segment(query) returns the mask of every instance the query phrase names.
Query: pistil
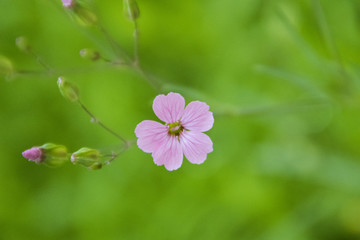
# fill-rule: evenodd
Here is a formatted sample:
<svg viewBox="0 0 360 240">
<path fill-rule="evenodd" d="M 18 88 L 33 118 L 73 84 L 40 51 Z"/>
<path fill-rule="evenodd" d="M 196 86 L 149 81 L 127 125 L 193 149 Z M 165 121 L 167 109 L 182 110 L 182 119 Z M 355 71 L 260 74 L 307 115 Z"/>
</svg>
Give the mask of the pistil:
<svg viewBox="0 0 360 240">
<path fill-rule="evenodd" d="M 180 123 L 181 122 L 176 122 L 168 124 L 169 128 L 169 134 L 176 135 L 174 136 L 179 136 L 181 132 L 182 132 L 184 128 L 183 127 Z"/>
</svg>

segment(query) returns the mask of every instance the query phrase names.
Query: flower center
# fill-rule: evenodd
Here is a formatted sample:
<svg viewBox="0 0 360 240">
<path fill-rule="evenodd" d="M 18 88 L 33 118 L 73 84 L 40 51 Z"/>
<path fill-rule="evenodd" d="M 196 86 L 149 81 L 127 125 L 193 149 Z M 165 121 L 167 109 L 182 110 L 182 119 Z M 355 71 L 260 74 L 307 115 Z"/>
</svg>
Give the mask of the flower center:
<svg viewBox="0 0 360 240">
<path fill-rule="evenodd" d="M 184 128 L 183 127 L 180 123 L 181 122 L 176 122 L 168 124 L 169 128 L 169 133 L 176 136 L 179 136 L 181 132 L 182 132 Z"/>
</svg>

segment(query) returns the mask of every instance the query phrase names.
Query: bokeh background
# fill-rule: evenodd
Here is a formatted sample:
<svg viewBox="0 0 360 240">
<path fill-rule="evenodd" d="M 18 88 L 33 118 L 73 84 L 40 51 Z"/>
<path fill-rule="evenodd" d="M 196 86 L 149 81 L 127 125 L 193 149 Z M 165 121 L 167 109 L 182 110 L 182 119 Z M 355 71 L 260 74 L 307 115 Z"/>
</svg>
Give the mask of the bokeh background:
<svg viewBox="0 0 360 240">
<path fill-rule="evenodd" d="M 70 12 L 63 8 L 60 0 L 0 0 L 0 54 L 11 60 L 16 73 L 0 75 L 0 239 L 252 239 L 271 240 L 360 239 L 360 40 L 360 2 L 356 0 L 246 0 L 152 1 L 138 0 L 141 16 L 138 20 L 140 35 L 139 49 L 141 65 L 150 77 L 161 83 L 165 92 L 173 91 L 181 93 L 187 101 L 198 100 L 207 102 L 216 117 L 214 127 L 208 133 L 214 144 L 214 149 L 203 165 L 192 165 L 186 159 L 179 170 L 170 172 L 154 164 L 150 155 L 143 152 L 134 145 L 111 164 L 96 172 L 69 163 L 59 168 L 50 168 L 29 162 L 20 155 L 25 149 L 48 142 L 66 145 L 71 152 L 84 146 L 109 150 L 119 147 L 118 140 L 93 123 L 80 107 L 65 100 L 59 93 L 56 82 L 59 75 L 64 76 L 79 87 L 82 101 L 103 122 L 128 139 L 135 139 L 134 130 L 139 122 L 146 119 L 157 120 L 150 105 L 157 94 L 145 78 L 129 67 L 116 67 L 103 61 L 93 62 L 79 57 L 80 48 L 98 49 L 105 58 L 113 60 L 116 55 L 109 42 L 97 27 L 81 26 Z M 133 53 L 133 23 L 124 17 L 121 0 L 83 2 L 130 58 Z M 14 45 L 17 36 L 26 36 L 34 50 L 53 71 L 48 72 L 30 55 L 22 52 Z"/>
</svg>

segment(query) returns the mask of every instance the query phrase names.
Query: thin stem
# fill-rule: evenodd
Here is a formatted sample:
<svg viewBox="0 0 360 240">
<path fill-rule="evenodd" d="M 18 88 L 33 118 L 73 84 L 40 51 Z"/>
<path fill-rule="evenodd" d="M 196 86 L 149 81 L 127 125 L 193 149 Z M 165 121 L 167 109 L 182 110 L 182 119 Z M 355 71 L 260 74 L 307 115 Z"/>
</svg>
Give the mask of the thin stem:
<svg viewBox="0 0 360 240">
<path fill-rule="evenodd" d="M 296 112 L 301 109 L 305 109 L 311 107 L 320 107 L 331 106 L 331 102 L 320 98 L 316 98 L 314 99 L 307 99 L 291 102 L 273 105 L 266 106 L 250 107 L 246 108 L 232 107 L 225 109 L 214 111 L 214 114 L 218 116 L 223 116 L 240 117 L 260 115 L 270 114 L 291 113 Z"/>
<path fill-rule="evenodd" d="M 111 69 L 115 66 L 122 66 L 122 65 L 126 66 L 127 65 L 121 63 L 121 62 L 106 61 L 103 59 L 104 61 L 108 63 L 108 65 L 93 65 L 90 67 L 81 67 L 71 68 L 60 70 L 53 70 L 49 71 L 45 70 L 30 70 L 20 69 L 15 71 L 13 75 L 20 75 L 24 76 L 29 75 L 44 75 L 55 76 L 73 74 L 79 74 L 88 73 L 89 71 L 93 71 L 104 70 L 104 68 L 108 68 Z"/>
<path fill-rule="evenodd" d="M 20 75 L 51 75 L 52 73 L 47 72 L 43 71 L 31 70 L 15 70 L 17 71 L 13 74 Z"/>
<path fill-rule="evenodd" d="M 129 144 L 127 140 L 115 132 L 105 125 L 100 121 L 99 121 L 93 113 L 87 108 L 85 106 L 82 102 L 78 101 L 79 104 L 84 111 L 90 116 L 92 121 L 96 123 L 108 132 L 114 136 L 122 141 L 125 145 L 126 146 L 130 145 Z"/>
<path fill-rule="evenodd" d="M 132 22 L 134 22 L 134 63 L 132 63 L 136 66 L 139 66 L 139 30 L 138 25 L 136 19 Z"/>
<path fill-rule="evenodd" d="M 103 26 L 102 24 L 98 22 L 97 25 L 99 27 L 100 31 L 104 36 L 109 43 L 112 49 L 117 57 L 118 58 L 123 58 L 128 59 L 128 57 L 124 52 L 119 45 L 109 33 Z"/>
<path fill-rule="evenodd" d="M 339 65 L 340 69 L 340 73 L 343 79 L 343 80 L 347 81 L 349 80 L 347 75 L 343 61 L 338 48 L 335 41 L 326 18 L 323 8 L 319 0 L 313 0 L 313 5 L 318 22 L 323 35 L 325 39 L 326 43 L 332 54 L 337 61 Z"/>
<path fill-rule="evenodd" d="M 136 19 L 133 20 L 134 26 L 134 32 L 133 36 L 134 40 L 134 59 L 133 64 L 134 68 L 156 91 L 160 93 L 162 92 L 162 88 L 160 84 L 148 75 L 142 68 L 140 64 L 139 51 L 139 29 L 138 24 Z"/>
<path fill-rule="evenodd" d="M 100 59 L 108 63 L 112 63 L 112 61 L 107 58 L 106 58 L 101 55 L 100 54 Z"/>
<path fill-rule="evenodd" d="M 162 87 L 160 83 L 156 81 L 147 74 L 142 68 L 140 64 L 139 51 L 139 28 L 136 19 L 133 20 L 134 26 L 134 57 L 133 66 L 136 71 L 159 93 L 163 92 L 162 91 Z"/>
<path fill-rule="evenodd" d="M 124 146 L 121 150 L 120 148 L 120 151 L 116 153 L 117 152 L 112 152 L 112 154 L 106 155 L 105 156 L 105 157 L 109 157 L 111 158 L 103 163 L 106 165 L 108 165 L 118 157 L 120 157 L 118 156 L 126 150 L 126 149 Z"/>
<path fill-rule="evenodd" d="M 130 147 L 137 141 L 135 140 L 131 140 L 126 143 L 128 144 L 123 145 L 121 149 L 120 148 L 119 152 L 113 152 L 110 154 L 104 156 L 106 157 L 110 157 L 110 159 L 104 162 L 106 163 L 103 164 L 108 165 L 117 158 Z"/>
<path fill-rule="evenodd" d="M 259 65 L 255 67 L 255 70 L 260 73 L 266 74 L 270 76 L 276 77 L 278 79 L 282 79 L 289 82 L 302 89 L 312 94 L 316 97 L 327 98 L 326 94 L 322 91 L 312 84 L 309 82 L 315 82 L 310 79 L 310 78 L 297 75 L 290 72 L 288 72 L 282 69 L 264 65 Z"/>
<path fill-rule="evenodd" d="M 133 67 L 154 89 L 155 90 L 159 93 L 162 93 L 162 84 L 161 84 L 153 78 L 148 75 L 148 73 L 147 73 L 142 69 L 140 65 L 135 66 L 135 64 Z"/>
<path fill-rule="evenodd" d="M 53 71 L 52 70 L 52 69 L 49 65 L 45 63 L 41 57 L 36 53 L 30 49 L 30 50 L 27 51 L 36 59 L 36 60 L 41 66 L 49 72 Z"/>
<path fill-rule="evenodd" d="M 294 39 L 295 43 L 299 46 L 302 53 L 303 55 L 307 57 L 312 64 L 320 68 L 323 68 L 323 58 L 319 56 L 319 55 L 308 43 L 299 33 L 284 12 L 280 10 L 278 10 L 278 15 L 280 19 L 290 36 Z"/>
</svg>

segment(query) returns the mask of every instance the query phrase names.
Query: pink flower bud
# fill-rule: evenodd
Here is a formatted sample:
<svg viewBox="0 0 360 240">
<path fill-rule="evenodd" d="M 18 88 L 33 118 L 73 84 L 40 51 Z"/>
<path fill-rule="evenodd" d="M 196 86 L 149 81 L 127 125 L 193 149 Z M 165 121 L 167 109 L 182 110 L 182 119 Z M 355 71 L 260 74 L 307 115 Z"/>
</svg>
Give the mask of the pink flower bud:
<svg viewBox="0 0 360 240">
<path fill-rule="evenodd" d="M 29 160 L 34 162 L 38 164 L 42 164 L 46 165 L 50 167 L 55 167 L 59 166 L 68 161 L 70 156 L 67 152 L 67 150 L 65 146 L 51 143 L 47 143 L 41 146 L 32 147 L 32 148 L 23 152 L 22 155 Z"/>
<path fill-rule="evenodd" d="M 27 150 L 22 153 L 23 157 L 24 157 L 30 161 L 34 161 L 34 162 L 39 164 L 40 163 L 43 161 L 43 154 L 42 150 L 38 147 L 34 147 L 32 148 Z"/>
<path fill-rule="evenodd" d="M 63 5 L 65 8 L 69 8 L 69 9 L 73 7 L 75 3 L 75 0 L 62 0 Z"/>
</svg>

